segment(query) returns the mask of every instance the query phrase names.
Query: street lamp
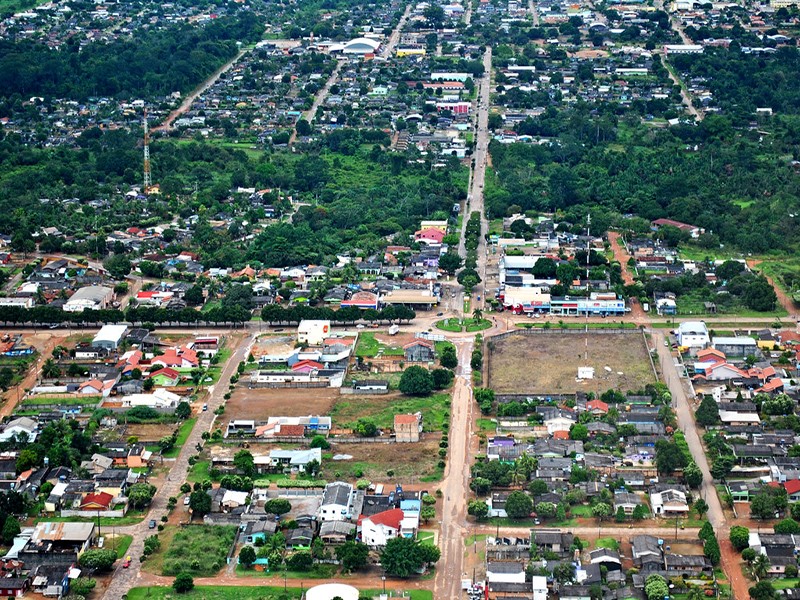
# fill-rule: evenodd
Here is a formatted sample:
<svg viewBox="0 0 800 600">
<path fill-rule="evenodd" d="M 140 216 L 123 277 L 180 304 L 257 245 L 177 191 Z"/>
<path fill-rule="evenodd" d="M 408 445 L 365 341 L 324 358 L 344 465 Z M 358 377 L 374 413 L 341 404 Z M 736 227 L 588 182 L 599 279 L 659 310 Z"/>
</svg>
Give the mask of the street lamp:
<svg viewBox="0 0 800 600">
<path fill-rule="evenodd" d="M 383 589 L 383 593 L 385 596 L 386 592 L 386 576 L 384 575 L 382 575 L 381 580 L 382 578 Z"/>
</svg>

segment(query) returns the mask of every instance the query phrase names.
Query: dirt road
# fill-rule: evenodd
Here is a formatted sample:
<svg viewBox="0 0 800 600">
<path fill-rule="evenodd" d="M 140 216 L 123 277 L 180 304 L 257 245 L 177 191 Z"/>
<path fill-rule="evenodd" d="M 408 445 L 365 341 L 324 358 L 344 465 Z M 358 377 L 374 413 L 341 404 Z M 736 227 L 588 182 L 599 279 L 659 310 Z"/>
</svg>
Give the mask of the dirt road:
<svg viewBox="0 0 800 600">
<path fill-rule="evenodd" d="M 787 294 L 783 290 L 772 278 L 763 273 L 761 273 L 768 281 L 775 291 L 779 303 L 788 313 L 792 318 L 796 318 L 797 308 L 792 298 Z M 757 267 L 763 261 L 754 259 L 746 259 L 747 267 L 754 271 L 758 271 Z"/>
<path fill-rule="evenodd" d="M 460 594 L 460 581 L 464 576 L 464 538 L 467 532 L 466 511 L 471 460 L 470 443 L 472 436 L 473 411 L 474 407 L 470 362 L 473 345 L 472 339 L 456 341 L 459 363 L 451 407 L 450 448 L 444 479 L 440 487 L 443 493 L 440 535 L 440 548 L 443 553 L 438 565 L 434 583 L 434 598 L 458 598 Z"/>
<path fill-rule="evenodd" d="M 36 360 L 29 368 L 25 376 L 18 385 L 10 388 L 4 394 L 5 401 L 0 409 L 0 419 L 10 416 L 24 397 L 27 390 L 33 388 L 37 381 L 44 361 L 51 357 L 53 349 L 66 340 L 62 335 L 54 336 L 47 333 L 26 335 L 25 339 L 31 345 L 35 347 L 38 353 Z"/>
</svg>

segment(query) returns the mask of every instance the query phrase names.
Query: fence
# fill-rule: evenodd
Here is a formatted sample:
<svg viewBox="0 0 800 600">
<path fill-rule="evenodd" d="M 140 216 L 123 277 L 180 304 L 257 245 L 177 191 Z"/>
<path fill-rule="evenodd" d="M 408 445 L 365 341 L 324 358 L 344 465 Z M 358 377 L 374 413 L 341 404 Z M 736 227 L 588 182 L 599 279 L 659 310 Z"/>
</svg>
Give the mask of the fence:
<svg viewBox="0 0 800 600">
<path fill-rule="evenodd" d="M 341 395 L 363 395 L 370 396 L 381 395 L 385 395 L 389 393 L 389 389 L 363 389 L 349 388 L 343 387 L 339 390 Z"/>
</svg>

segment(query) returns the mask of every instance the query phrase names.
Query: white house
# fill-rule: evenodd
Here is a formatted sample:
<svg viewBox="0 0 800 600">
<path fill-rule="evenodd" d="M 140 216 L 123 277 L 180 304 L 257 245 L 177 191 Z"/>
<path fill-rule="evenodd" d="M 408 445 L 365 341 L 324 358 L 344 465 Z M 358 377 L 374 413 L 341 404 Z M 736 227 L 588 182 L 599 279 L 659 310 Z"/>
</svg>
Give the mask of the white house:
<svg viewBox="0 0 800 600">
<path fill-rule="evenodd" d="M 156 409 L 175 409 L 181 401 L 180 396 L 163 388 L 159 388 L 150 393 L 132 394 L 122 398 L 123 407 L 130 408 L 140 406 L 144 406 Z"/>
<path fill-rule="evenodd" d="M 525 584 L 525 570 L 524 565 L 520 562 L 488 562 L 486 573 L 489 584 L 498 583 L 508 583 Z"/>
<path fill-rule="evenodd" d="M 23 435 L 27 437 L 27 441 L 31 442 L 35 441 L 37 434 L 38 422 L 28 417 L 19 417 L 8 422 L 0 435 L 0 442 L 6 442 L 19 436 Z"/>
<path fill-rule="evenodd" d="M 681 323 L 676 330 L 676 337 L 679 345 L 691 349 L 701 349 L 709 346 L 710 342 L 709 333 L 705 323 L 701 321 L 687 321 Z"/>
<path fill-rule="evenodd" d="M 547 578 L 544 576 L 533 576 L 532 579 L 533 596 L 533 600 L 547 600 L 548 591 L 547 584 Z"/>
<path fill-rule="evenodd" d="M 388 541 L 401 535 L 402 523 L 404 519 L 404 514 L 401 509 L 395 508 L 361 519 L 360 525 L 361 529 L 361 538 L 364 543 L 373 548 L 381 548 L 385 546 Z"/>
<path fill-rule="evenodd" d="M 650 494 L 651 505 L 653 514 L 667 516 L 678 516 L 688 514 L 689 510 L 686 495 L 683 491 L 674 489 L 669 489 L 659 492 L 654 492 Z"/>
<path fill-rule="evenodd" d="M 305 343 L 311 345 L 321 345 L 325 339 L 329 336 L 331 329 L 331 324 L 329 320 L 301 320 L 297 330 L 298 342 L 302 344 Z"/>
<path fill-rule="evenodd" d="M 327 485 L 324 492 L 321 504 L 317 512 L 318 521 L 350 520 L 354 513 L 353 506 L 355 493 L 352 485 L 344 482 L 335 482 Z"/>
<path fill-rule="evenodd" d="M 283 466 L 298 470 L 300 472 L 305 472 L 306 467 L 311 461 L 315 460 L 320 464 L 322 460 L 322 453 L 320 448 L 313 448 L 304 450 L 283 450 L 279 449 L 271 450 L 269 454 L 269 460 L 270 466 L 274 468 Z"/>
</svg>

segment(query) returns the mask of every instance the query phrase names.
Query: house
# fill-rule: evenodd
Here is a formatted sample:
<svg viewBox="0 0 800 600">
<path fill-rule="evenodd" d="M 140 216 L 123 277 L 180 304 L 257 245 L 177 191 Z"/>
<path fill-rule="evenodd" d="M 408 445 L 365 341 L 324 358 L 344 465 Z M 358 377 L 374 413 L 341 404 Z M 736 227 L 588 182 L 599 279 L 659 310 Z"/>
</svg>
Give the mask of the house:
<svg viewBox="0 0 800 600">
<path fill-rule="evenodd" d="M 598 548 L 590 552 L 589 551 L 590 562 L 591 564 L 605 566 L 608 571 L 621 570 L 622 566 L 620 555 L 618 551 L 606 548 Z"/>
<path fill-rule="evenodd" d="M 796 502 L 800 501 L 800 480 L 796 479 L 792 479 L 783 483 L 783 487 L 784 487 L 788 495 L 790 502 Z"/>
<path fill-rule="evenodd" d="M 632 556 L 635 564 L 643 572 L 663 571 L 663 554 L 661 545 L 656 537 L 648 535 L 636 535 L 631 538 L 632 552 Z"/>
<path fill-rule="evenodd" d="M 37 436 L 38 422 L 34 419 L 27 417 L 18 417 L 8 422 L 0 433 L 0 442 L 7 442 L 13 439 L 24 439 L 30 443 L 34 441 Z"/>
<path fill-rule="evenodd" d="M 679 345 L 686 348 L 697 350 L 705 348 L 710 344 L 710 338 L 708 330 L 705 323 L 701 321 L 688 321 L 680 323 L 676 331 L 676 337 Z"/>
<path fill-rule="evenodd" d="M 85 310 L 99 310 L 107 308 L 110 304 L 114 296 L 113 289 L 100 286 L 86 286 L 76 291 L 69 299 L 62 308 L 66 312 L 82 312 Z"/>
<path fill-rule="evenodd" d="M 665 218 L 660 218 L 651 222 L 652 229 L 656 231 L 662 227 L 667 226 L 675 227 L 683 232 L 687 233 L 693 238 L 698 238 L 705 230 L 699 227 L 674 220 Z M 700 46 L 674 45 L 664 45 L 665 52 L 674 53 L 702 53 L 704 47 Z"/>
<path fill-rule="evenodd" d="M 115 351 L 123 339 L 129 328 L 125 325 L 104 325 L 92 340 L 92 346 L 106 349 L 110 351 Z"/>
<path fill-rule="evenodd" d="M 702 555 L 682 555 L 667 553 L 664 556 L 664 561 L 665 569 L 669 577 L 687 575 L 699 575 L 703 573 L 710 573 L 713 567 L 709 559 Z"/>
<path fill-rule="evenodd" d="M 73 523 L 69 522 L 40 522 L 34 526 L 33 533 L 19 555 L 19 559 L 25 563 L 26 567 L 32 569 L 41 564 L 70 564 L 76 562 L 81 555 L 94 543 L 97 535 L 94 522 Z"/>
<path fill-rule="evenodd" d="M 310 320 L 304 319 L 298 324 L 297 333 L 298 343 L 313 346 L 321 345 L 325 338 L 330 334 L 331 328 L 331 324 L 329 320 Z"/>
<path fill-rule="evenodd" d="M 599 416 L 604 415 L 608 413 L 609 408 L 608 404 L 600 400 L 596 399 L 590 401 L 586 403 L 586 409 L 594 415 Z"/>
<path fill-rule="evenodd" d="M 616 491 L 614 495 L 614 510 L 615 514 L 621 507 L 627 516 L 631 516 L 637 506 L 639 506 L 643 504 L 642 498 L 637 494 L 623 491 Z"/>
<path fill-rule="evenodd" d="M 531 529 L 531 539 L 532 545 L 537 545 L 540 549 L 553 552 L 557 554 L 565 555 L 570 552 L 570 548 L 574 540 L 574 535 L 568 532 L 564 533 L 557 529 Z"/>
<path fill-rule="evenodd" d="M 87 511 L 105 511 L 110 509 L 114 497 L 110 494 L 102 491 L 100 492 L 86 494 L 81 501 L 80 506 L 80 510 Z"/>
<path fill-rule="evenodd" d="M 274 469 L 282 469 L 289 468 L 303 473 L 310 462 L 315 461 L 320 464 L 322 460 L 322 452 L 320 448 L 312 448 L 304 450 L 271 450 L 269 454 L 269 460 L 270 466 Z"/>
<path fill-rule="evenodd" d="M 227 512 L 244 506 L 247 504 L 248 493 L 243 491 L 225 490 L 221 502 L 222 510 Z"/>
<path fill-rule="evenodd" d="M 353 506 L 355 493 L 352 485 L 344 482 L 334 482 L 327 485 L 324 491 L 321 504 L 317 512 L 318 521 L 344 520 L 348 520 L 352 518 L 354 514 L 352 510 Z"/>
<path fill-rule="evenodd" d="M 434 344 L 426 340 L 418 339 L 406 344 L 403 348 L 406 362 L 429 362 L 434 360 L 435 354 Z"/>
<path fill-rule="evenodd" d="M 490 585 L 496 583 L 508 583 L 525 584 L 525 565 L 521 562 L 504 562 L 491 562 L 487 563 L 486 572 L 487 581 Z"/>
<path fill-rule="evenodd" d="M 267 520 L 249 521 L 242 523 L 242 533 L 247 544 L 255 544 L 259 539 L 263 541 L 268 537 L 274 534 L 277 529 L 277 524 L 273 519 Z"/>
<path fill-rule="evenodd" d="M 442 244 L 446 234 L 439 229 L 430 227 L 416 231 L 414 235 L 415 242 L 423 244 L 438 246 Z"/>
<path fill-rule="evenodd" d="M 666 490 L 650 493 L 650 502 L 653 514 L 663 516 L 680 516 L 689 514 L 689 507 L 686 499 L 686 495 L 683 491 L 675 489 L 664 489 Z"/>
<path fill-rule="evenodd" d="M 760 354 L 756 340 L 747 336 L 737 336 L 721 337 L 715 336 L 712 340 L 712 344 L 713 348 L 720 352 L 724 353 L 726 357 L 746 357 L 751 355 L 756 356 Z"/>
<path fill-rule="evenodd" d="M 310 548 L 314 535 L 312 529 L 307 527 L 300 527 L 288 531 L 286 537 L 286 547 L 290 549 L 305 549 Z"/>
<path fill-rule="evenodd" d="M 357 380 L 353 382 L 353 389 L 362 392 L 388 392 L 389 386 L 389 382 L 386 380 L 376 380 L 369 379 L 365 380 Z"/>
<path fill-rule="evenodd" d="M 394 508 L 377 514 L 359 519 L 359 524 L 362 542 L 373 548 L 381 548 L 385 546 L 388 541 L 401 535 L 401 530 L 403 526 L 404 514 L 402 510 L 398 508 Z M 413 529 L 410 535 L 405 537 L 412 537 L 416 533 Z"/>
<path fill-rule="evenodd" d="M 173 347 L 168 349 L 162 354 L 153 358 L 150 365 L 162 367 L 169 367 L 174 369 L 181 368 L 195 368 L 199 366 L 199 360 L 196 351 L 188 347 L 181 347 L 177 348 Z"/>
<path fill-rule="evenodd" d="M 170 367 L 165 367 L 147 374 L 149 379 L 153 380 L 154 384 L 158 386 L 169 387 L 175 386 L 180 382 L 181 376 L 179 372 Z"/>
<path fill-rule="evenodd" d="M 340 545 L 352 538 L 356 531 L 356 525 L 343 521 L 325 521 L 320 524 L 319 536 L 326 545 Z"/>
<path fill-rule="evenodd" d="M 418 412 L 414 414 L 399 414 L 394 416 L 394 429 L 396 442 L 418 442 L 423 428 L 422 421 L 422 413 Z"/>
</svg>

